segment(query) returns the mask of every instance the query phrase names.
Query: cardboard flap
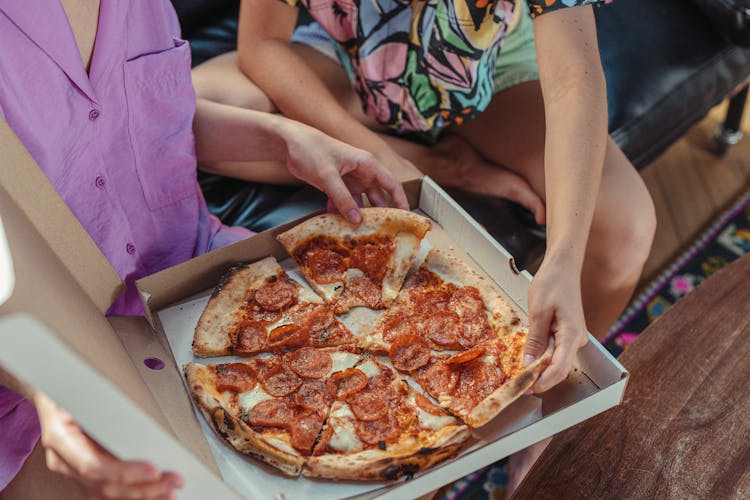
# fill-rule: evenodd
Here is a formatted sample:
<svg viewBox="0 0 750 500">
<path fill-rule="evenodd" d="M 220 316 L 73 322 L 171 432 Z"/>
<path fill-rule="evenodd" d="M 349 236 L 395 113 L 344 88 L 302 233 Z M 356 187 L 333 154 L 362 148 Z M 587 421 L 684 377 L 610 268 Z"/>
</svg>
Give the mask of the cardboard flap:
<svg viewBox="0 0 750 500">
<path fill-rule="evenodd" d="M 57 333 L 60 339 L 108 378 L 153 417 L 166 426 L 166 421 L 117 336 L 101 312 L 75 280 L 64 265 L 50 249 L 23 212 L 16 205 L 0 185 L 0 210 L 15 270 L 15 285 L 12 295 L 0 308 L 0 316 L 22 312 L 31 314 Z M 3 350 L 10 345 L 22 341 L 26 332 L 20 331 L 5 334 L 0 340 Z M 49 361 L 39 356 L 37 361 L 42 364 Z M 24 380 L 22 374 L 16 374 L 18 378 Z"/>
<path fill-rule="evenodd" d="M 8 344 L 0 352 L 0 362 L 14 373 L 22 373 L 24 381 L 47 393 L 62 407 L 75 416 L 79 425 L 98 442 L 125 460 L 148 460 L 163 470 L 174 470 L 181 474 L 185 482 L 180 498 L 200 499 L 213 498 L 232 499 L 240 497 L 206 468 L 150 417 L 140 410 L 128 397 L 58 339 L 50 330 L 27 314 L 14 314 L 0 318 L 0 336 L 6 336 L 15 332 L 24 332 L 24 339 Z M 71 387 L 85 387 L 85 390 L 71 390 Z M 37 362 L 40 357 L 44 359 L 44 363 Z"/>
<path fill-rule="evenodd" d="M 6 121 L 0 119 L 0 149 L 3 153 L 2 165 L 0 169 L 0 185 L 39 231 L 46 245 L 50 247 L 56 256 L 69 270 L 75 280 L 101 312 L 105 312 L 125 287 L 117 274 L 59 195 L 12 130 Z"/>
</svg>

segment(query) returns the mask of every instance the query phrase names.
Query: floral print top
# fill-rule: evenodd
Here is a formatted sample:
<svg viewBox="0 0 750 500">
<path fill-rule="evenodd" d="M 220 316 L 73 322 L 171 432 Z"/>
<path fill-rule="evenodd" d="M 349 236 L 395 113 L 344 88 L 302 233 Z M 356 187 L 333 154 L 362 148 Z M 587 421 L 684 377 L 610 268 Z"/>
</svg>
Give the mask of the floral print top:
<svg viewBox="0 0 750 500">
<path fill-rule="evenodd" d="M 291 5 L 302 4 L 338 45 L 337 51 L 350 73 L 366 112 L 388 127 L 398 132 L 422 132 L 439 130 L 453 123 L 459 124 L 485 109 L 492 98 L 494 65 L 507 28 L 512 18 L 515 1 L 511 0 L 282 0 Z M 527 0 L 532 18 L 560 8 L 579 5 L 607 3 L 612 0 Z"/>
</svg>

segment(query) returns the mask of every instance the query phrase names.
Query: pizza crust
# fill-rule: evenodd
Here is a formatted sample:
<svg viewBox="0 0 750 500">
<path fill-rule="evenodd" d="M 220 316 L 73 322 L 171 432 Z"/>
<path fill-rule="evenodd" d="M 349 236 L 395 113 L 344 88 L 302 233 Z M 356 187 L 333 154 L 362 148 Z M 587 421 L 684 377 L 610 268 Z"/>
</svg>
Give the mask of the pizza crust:
<svg viewBox="0 0 750 500">
<path fill-rule="evenodd" d="M 190 363 L 184 366 L 184 371 L 188 384 L 189 390 L 196 404 L 210 426 L 219 437 L 229 445 L 240 452 L 254 457 L 277 468 L 287 475 L 292 476 L 299 476 L 305 458 L 296 453 L 292 454 L 269 443 L 264 435 L 255 431 L 243 421 L 230 413 L 220 403 L 221 396 L 215 391 L 215 377 L 207 367 L 196 363 Z"/>
<path fill-rule="evenodd" d="M 302 474 L 308 477 L 333 478 L 355 480 L 391 480 L 423 470 L 443 460 L 456 455 L 470 436 L 468 428 L 462 425 L 445 426 L 441 431 L 435 432 L 432 438 L 421 443 L 414 439 L 410 439 L 403 443 L 390 444 L 386 450 L 374 449 L 365 450 L 348 455 L 332 454 L 310 457 L 303 466 Z"/>
</svg>

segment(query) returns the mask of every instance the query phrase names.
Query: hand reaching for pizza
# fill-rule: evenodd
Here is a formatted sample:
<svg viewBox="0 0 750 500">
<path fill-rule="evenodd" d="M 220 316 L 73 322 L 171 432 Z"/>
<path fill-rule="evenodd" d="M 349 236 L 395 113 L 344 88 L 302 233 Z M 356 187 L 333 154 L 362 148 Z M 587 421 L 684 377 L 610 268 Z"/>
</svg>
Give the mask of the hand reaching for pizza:
<svg viewBox="0 0 750 500">
<path fill-rule="evenodd" d="M 408 203 L 402 187 L 391 172 L 371 153 L 346 144 L 304 124 L 289 121 L 285 126 L 296 127 L 292 132 L 285 134 L 287 146 L 287 166 L 291 174 L 328 194 L 329 200 L 329 209 L 334 208 L 355 225 L 362 221 L 359 209 L 362 194 L 366 195 L 373 206 L 384 207 L 388 205 L 386 195 L 390 197 L 393 207 L 404 209 L 408 209 Z"/>
<path fill-rule="evenodd" d="M 167 499 L 176 498 L 175 490 L 181 488 L 183 483 L 181 478 L 173 472 L 162 472 L 149 463 L 137 461 L 121 461 L 88 437 L 78 426 L 70 415 L 41 393 L 37 393 L 34 398 L 41 426 L 41 441 L 46 450 L 46 465 L 53 471 L 69 476 L 77 480 L 92 498 L 122 498 Z"/>
<path fill-rule="evenodd" d="M 537 393 L 543 392 L 558 384 L 566 378 L 571 368 L 578 350 L 588 342 L 588 338 L 583 311 L 580 286 L 580 275 L 565 269 L 565 266 L 556 265 L 545 261 L 535 276 L 531 284 L 528 297 L 529 313 L 529 334 L 527 339 L 524 357 L 524 364 L 528 364 L 543 353 L 547 347 L 550 335 L 554 337 L 554 351 L 551 363 L 544 371 L 532 389 Z"/>
</svg>

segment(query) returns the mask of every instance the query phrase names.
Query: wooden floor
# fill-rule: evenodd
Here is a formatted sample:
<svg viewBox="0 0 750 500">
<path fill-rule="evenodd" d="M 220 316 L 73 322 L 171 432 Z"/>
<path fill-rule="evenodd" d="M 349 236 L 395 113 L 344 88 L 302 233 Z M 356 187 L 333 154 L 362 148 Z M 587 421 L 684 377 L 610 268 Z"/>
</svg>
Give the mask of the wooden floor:
<svg viewBox="0 0 750 500">
<path fill-rule="evenodd" d="M 660 157 L 641 172 L 655 203 L 657 215 L 657 232 L 650 256 L 644 270 L 641 283 L 645 284 L 662 270 L 666 265 L 698 236 L 715 218 L 750 182 L 750 109 L 745 110 L 743 125 L 745 136 L 737 145 L 733 146 L 724 158 L 718 158 L 710 150 L 711 138 L 718 124 L 723 120 L 726 104 L 717 107 L 702 121 L 696 125 L 681 139 L 673 145 Z"/>
</svg>

